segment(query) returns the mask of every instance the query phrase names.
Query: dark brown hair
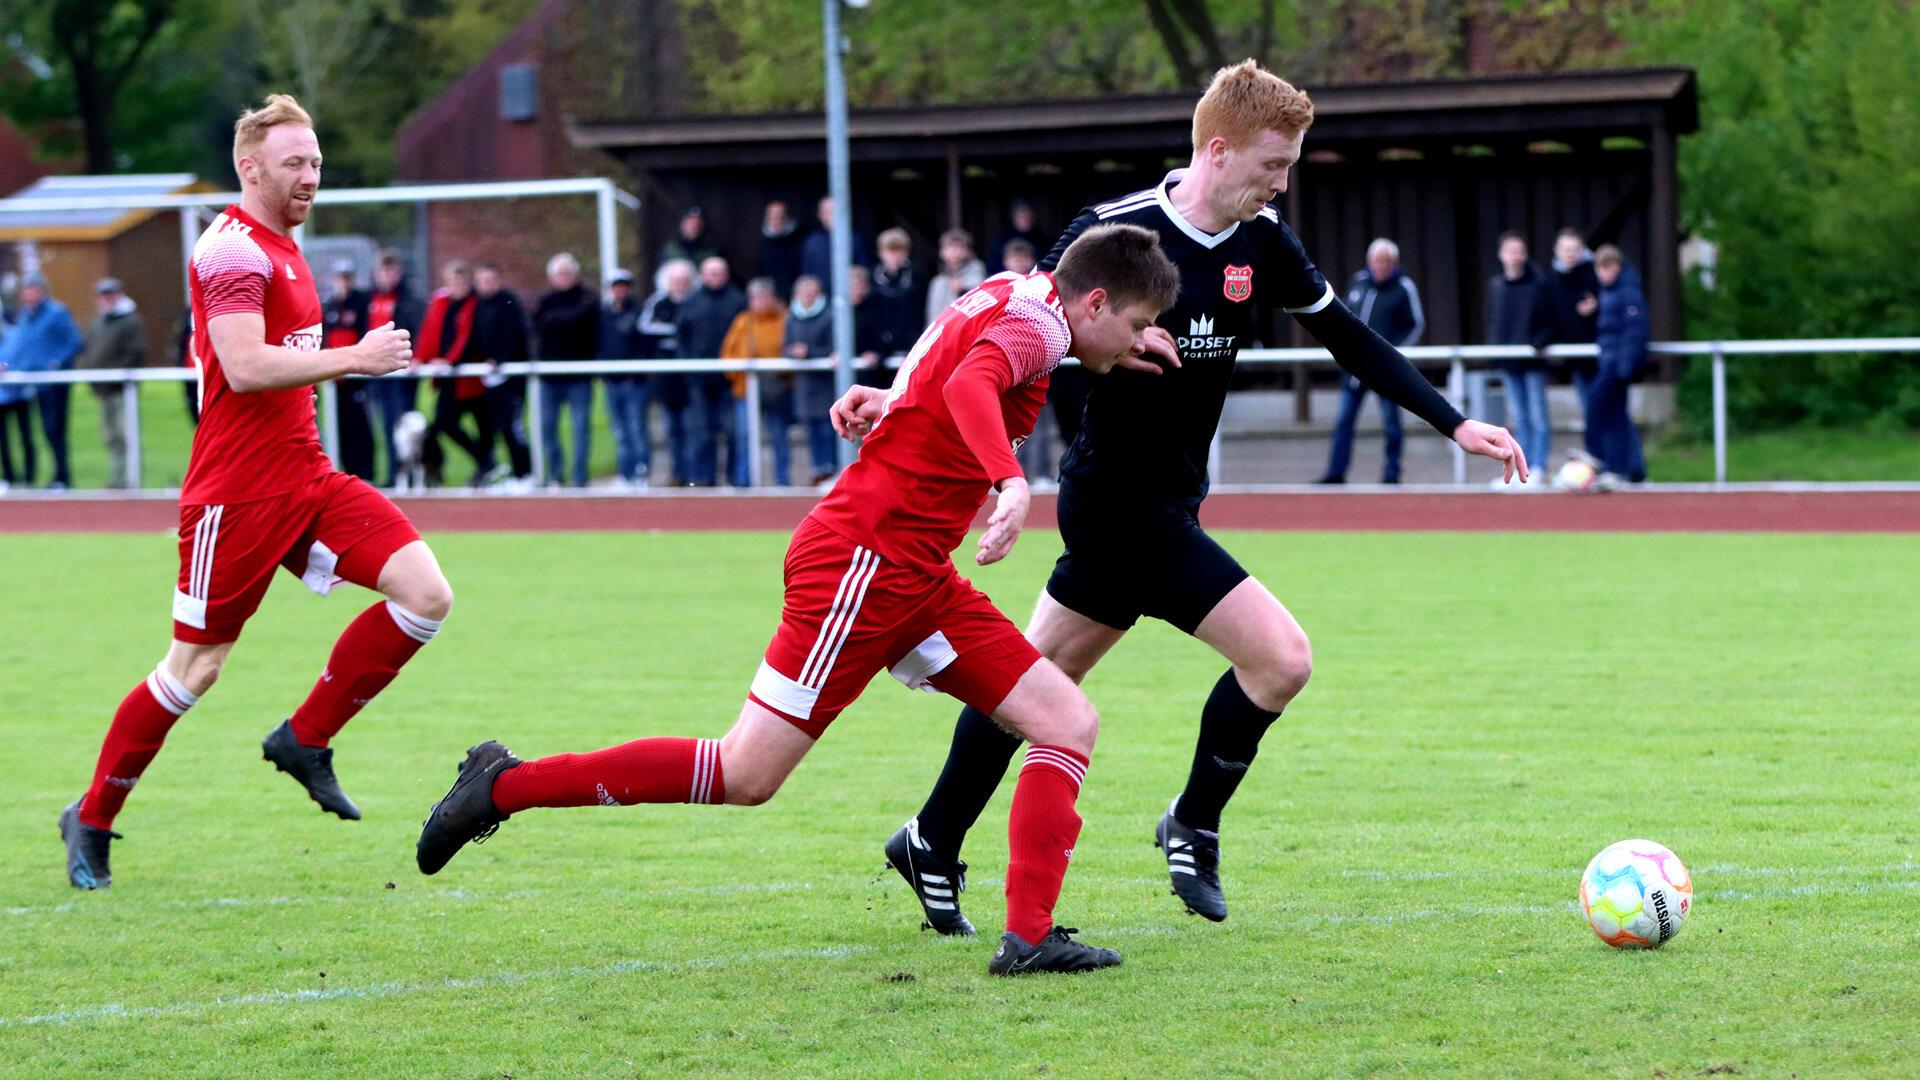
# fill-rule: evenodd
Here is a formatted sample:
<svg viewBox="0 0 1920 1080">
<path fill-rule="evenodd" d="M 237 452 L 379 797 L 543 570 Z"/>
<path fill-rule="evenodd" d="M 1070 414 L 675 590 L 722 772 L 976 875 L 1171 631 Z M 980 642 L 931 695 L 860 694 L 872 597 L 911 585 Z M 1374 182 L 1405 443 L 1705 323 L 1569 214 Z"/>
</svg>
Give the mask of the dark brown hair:
<svg viewBox="0 0 1920 1080">
<path fill-rule="evenodd" d="M 1111 303 L 1118 309 L 1145 301 L 1158 313 L 1173 307 L 1180 290 L 1180 272 L 1160 247 L 1158 234 L 1139 226 L 1115 223 L 1086 229 L 1063 253 L 1053 275 L 1063 300 L 1079 298 L 1097 288 L 1105 289 Z"/>
</svg>

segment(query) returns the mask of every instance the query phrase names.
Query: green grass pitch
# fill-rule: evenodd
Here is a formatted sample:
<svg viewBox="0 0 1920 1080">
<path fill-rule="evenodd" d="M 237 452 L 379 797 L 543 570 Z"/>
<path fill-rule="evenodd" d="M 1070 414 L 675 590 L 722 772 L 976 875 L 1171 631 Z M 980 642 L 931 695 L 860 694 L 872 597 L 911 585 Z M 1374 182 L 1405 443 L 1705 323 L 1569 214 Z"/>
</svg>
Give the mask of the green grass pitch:
<svg viewBox="0 0 1920 1080">
<path fill-rule="evenodd" d="M 524 755 L 590 749 L 643 734 L 719 735 L 734 716 L 777 615 L 782 535 L 442 535 L 433 540 L 460 597 L 446 631 L 337 742 L 337 767 L 367 820 L 336 822 L 259 759 L 258 741 L 306 692 L 335 634 L 369 598 L 350 589 L 324 601 L 280 580 L 213 693 L 181 723 L 121 817 L 113 890 L 83 895 L 65 885 L 54 817 L 82 789 L 111 709 L 162 654 L 176 555 L 166 536 L 0 537 L 6 584 L 0 658 L 0 1076 L 362 1077 L 923 1076 L 1912 1076 L 1920 1073 L 1920 709 L 1914 702 L 1920 550 L 1908 536 L 1763 536 L 1231 534 L 1225 542 L 1290 605 L 1316 642 L 1314 681 L 1269 736 L 1222 830 L 1230 921 L 1213 926 L 1179 911 L 1149 835 L 1184 776 L 1198 709 L 1222 665 L 1207 649 L 1155 623 L 1139 628 L 1088 681 L 1104 727 L 1080 807 L 1086 822 L 1058 915 L 1127 955 L 1119 970 L 1002 982 L 983 972 L 1000 919 L 1007 785 L 974 834 L 967 910 L 988 935 L 958 943 L 916 931 L 917 911 L 879 852 L 937 774 L 955 707 L 880 678 L 766 808 L 602 808 L 526 813 L 429 880 L 412 867 L 415 830 L 469 743 L 497 736 Z M 1606 843 L 1638 835 L 1670 844 L 1693 870 L 1698 903 L 1679 938 L 1658 953 L 1613 952 L 1590 935 L 1573 904 L 1580 868 Z M 1029 610 L 1057 543 L 1036 529 L 1007 564 L 972 576 L 1019 619 Z"/>
</svg>

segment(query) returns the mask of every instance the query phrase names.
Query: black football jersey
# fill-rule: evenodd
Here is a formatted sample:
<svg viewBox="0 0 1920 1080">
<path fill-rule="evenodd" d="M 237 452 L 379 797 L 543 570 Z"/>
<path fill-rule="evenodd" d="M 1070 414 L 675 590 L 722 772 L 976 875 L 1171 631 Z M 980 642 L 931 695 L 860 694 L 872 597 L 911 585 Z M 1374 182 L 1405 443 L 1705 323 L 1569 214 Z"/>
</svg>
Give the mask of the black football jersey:
<svg viewBox="0 0 1920 1080">
<path fill-rule="evenodd" d="M 1220 418 L 1237 354 L 1249 339 L 1258 307 L 1279 307 L 1291 314 L 1313 313 L 1339 301 L 1290 228 L 1270 204 L 1254 218 L 1209 235 L 1183 218 L 1168 196 L 1184 175 L 1185 169 L 1170 172 L 1158 185 L 1082 211 L 1039 265 L 1050 271 L 1079 233 L 1097 224 L 1124 223 L 1152 229 L 1181 274 L 1180 299 L 1157 320 L 1177 341 L 1182 366 L 1157 375 L 1123 369 L 1092 379 L 1081 430 L 1062 460 L 1062 476 L 1118 494 L 1197 504 L 1207 492 L 1209 449 Z"/>
</svg>

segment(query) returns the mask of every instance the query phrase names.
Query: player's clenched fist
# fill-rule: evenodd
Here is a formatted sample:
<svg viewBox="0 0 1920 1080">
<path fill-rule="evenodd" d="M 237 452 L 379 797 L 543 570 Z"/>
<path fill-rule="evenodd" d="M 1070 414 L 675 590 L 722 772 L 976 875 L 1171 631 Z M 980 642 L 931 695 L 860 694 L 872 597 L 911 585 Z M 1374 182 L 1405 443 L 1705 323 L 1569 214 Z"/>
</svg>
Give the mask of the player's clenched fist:
<svg viewBox="0 0 1920 1080">
<path fill-rule="evenodd" d="M 357 346 L 361 354 L 362 365 L 356 369 L 357 373 L 369 375 L 384 375 L 407 368 L 411 359 L 411 335 L 409 331 L 398 328 L 390 321 L 384 325 L 369 332 Z"/>
<path fill-rule="evenodd" d="M 851 442 L 859 442 L 868 434 L 884 413 L 887 392 L 878 388 L 855 385 L 830 408 L 830 417 L 837 434 Z"/>
</svg>

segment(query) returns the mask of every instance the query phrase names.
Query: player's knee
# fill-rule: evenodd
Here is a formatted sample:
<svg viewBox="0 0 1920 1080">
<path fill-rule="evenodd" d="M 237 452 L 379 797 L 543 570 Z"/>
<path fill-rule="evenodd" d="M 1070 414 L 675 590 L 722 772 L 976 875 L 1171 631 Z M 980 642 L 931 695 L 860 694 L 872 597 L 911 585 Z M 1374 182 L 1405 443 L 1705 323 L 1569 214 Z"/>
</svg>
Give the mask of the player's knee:
<svg viewBox="0 0 1920 1080">
<path fill-rule="evenodd" d="M 1083 694 L 1077 707 L 1067 713 L 1072 732 L 1080 741 L 1090 748 L 1096 740 L 1099 728 L 1099 717 L 1096 707 Z"/>
<path fill-rule="evenodd" d="M 1303 691 L 1312 674 L 1311 646 L 1302 636 L 1278 646 L 1255 667 L 1240 670 L 1249 696 L 1256 704 L 1271 710 L 1282 709 Z"/>
<path fill-rule="evenodd" d="M 197 696 L 204 695 L 217 681 L 224 663 L 225 656 L 209 652 L 203 652 L 187 659 L 184 665 L 185 671 L 178 674 L 181 684 L 191 693 Z"/>
<path fill-rule="evenodd" d="M 403 607 L 425 619 L 442 621 L 446 619 L 453 605 L 454 597 L 450 583 L 441 574 L 435 573 L 409 584 L 406 588 L 398 591 L 403 595 L 395 598 Z"/>
</svg>

